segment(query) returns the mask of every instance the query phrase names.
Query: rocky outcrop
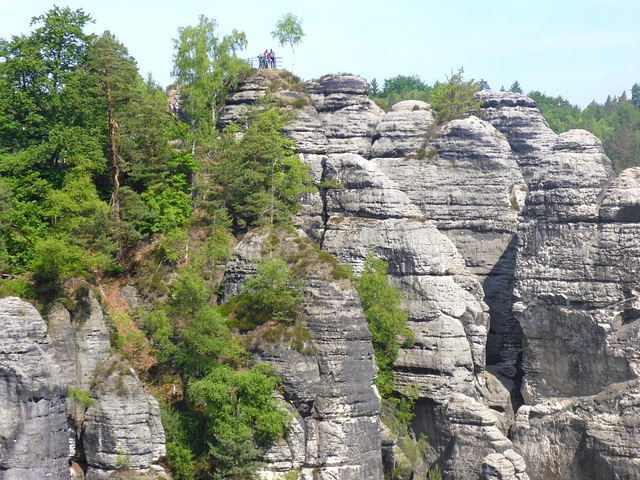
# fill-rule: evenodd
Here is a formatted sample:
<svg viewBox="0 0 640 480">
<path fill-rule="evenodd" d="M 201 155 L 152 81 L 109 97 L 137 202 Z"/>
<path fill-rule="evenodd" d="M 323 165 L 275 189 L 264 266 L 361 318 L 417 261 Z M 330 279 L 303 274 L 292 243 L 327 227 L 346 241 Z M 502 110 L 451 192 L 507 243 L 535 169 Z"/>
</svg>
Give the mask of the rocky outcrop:
<svg viewBox="0 0 640 480">
<path fill-rule="evenodd" d="M 613 385 L 603 390 L 597 395 L 580 398 L 564 399 L 531 406 L 524 406 L 519 410 L 513 438 L 519 450 L 527 459 L 528 471 L 532 479 L 560 478 L 577 479 L 590 478 L 635 480 L 640 470 L 640 409 L 640 386 L 638 380 Z"/>
<path fill-rule="evenodd" d="M 156 474 L 163 471 L 161 467 L 152 465 L 165 455 L 165 441 L 164 432 L 160 419 L 160 411 L 157 401 L 145 391 L 130 365 L 117 356 L 111 356 L 101 364 L 90 393 L 93 403 L 86 411 L 82 436 L 82 442 L 88 467 L 87 480 L 107 478 L 116 470 L 123 467 L 144 472 L 151 471 Z"/>
<path fill-rule="evenodd" d="M 277 478 L 278 474 L 298 469 L 302 479 L 382 478 L 379 423 L 380 401 L 374 383 L 376 373 L 371 338 L 356 291 L 350 281 L 333 279 L 332 273 L 334 266 L 321 258 L 318 251 L 304 234 L 274 231 L 262 233 L 248 233 L 235 249 L 235 256 L 228 266 L 225 275 L 225 299 L 238 293 L 247 277 L 255 273 L 255 261 L 260 257 L 272 235 L 278 238 L 276 253 L 294 262 L 303 260 L 310 264 L 300 273 L 304 284 L 304 299 L 302 309 L 304 328 L 309 334 L 310 344 L 300 352 L 288 347 L 263 348 L 257 355 L 261 360 L 270 362 L 283 381 L 284 398 L 294 415 L 292 426 L 285 442 L 272 448 L 264 457 L 267 463 L 261 473 L 264 478 Z"/>
<path fill-rule="evenodd" d="M 305 214 L 317 217 L 320 210 L 322 222 L 306 220 L 302 222 L 323 250 L 330 252 L 342 263 L 350 264 L 359 272 L 369 251 L 388 262 L 390 279 L 398 286 L 404 295 L 403 305 L 408 314 L 410 327 L 416 336 L 413 348 L 402 348 L 395 366 L 398 389 L 403 392 L 417 394 L 416 417 L 413 428 L 416 435 L 426 434 L 430 444 L 429 462 L 436 461 L 445 468 L 445 478 L 478 478 L 484 456 L 508 450 L 513 446 L 501 430 L 501 415 L 490 408 L 494 401 L 503 405 L 510 403 L 507 389 L 495 389 L 493 396 L 488 394 L 488 378 L 494 378 L 485 369 L 488 310 L 482 299 L 482 288 L 476 277 L 468 271 L 463 258 L 452 241 L 441 233 L 401 189 L 372 162 L 353 154 L 336 154 L 325 157 L 322 163 L 322 185 L 332 185 L 320 191 L 321 206 L 311 205 Z"/>
<path fill-rule="evenodd" d="M 482 117 L 506 135 L 530 188 L 518 232 L 514 313 L 523 329 L 523 398 L 526 404 L 519 409 L 513 432 L 514 447 L 526 458 L 530 478 L 594 478 L 603 479 L 636 478 L 638 469 L 637 432 L 640 420 L 636 413 L 640 319 L 638 312 L 638 219 L 637 195 L 640 175 L 637 169 L 629 169 L 616 178 L 599 140 L 587 132 L 576 129 L 557 136 L 549 131 L 530 99 L 512 94 L 484 92 L 481 96 L 485 101 Z"/>
<path fill-rule="evenodd" d="M 68 461 L 69 449 L 65 404 L 67 389 L 60 367 L 56 364 L 48 337 L 46 324 L 33 306 L 14 297 L 0 299 L 0 399 L 0 479 L 12 480 L 69 479 Z"/>
<path fill-rule="evenodd" d="M 388 113 L 378 127 L 379 137 L 373 145 L 373 163 L 402 189 L 411 200 L 436 227 L 453 241 L 470 271 L 477 275 L 483 286 L 485 299 L 490 308 L 491 324 L 487 348 L 489 364 L 498 366 L 501 374 L 512 378 L 516 377 L 518 359 L 521 349 L 521 331 L 511 312 L 515 250 L 514 238 L 527 190 L 522 174 L 506 138 L 491 125 L 475 117 L 455 120 L 443 126 L 438 126 L 426 103 L 419 102 L 400 102 Z"/>
<path fill-rule="evenodd" d="M 531 98 L 511 92 L 484 90 L 476 94 L 476 98 L 482 103 L 482 107 L 478 114 L 483 120 L 491 124 L 506 137 L 519 165 L 526 183 L 530 182 L 540 163 L 544 161 L 552 147 L 556 142 L 557 136 L 551 129 Z"/>
</svg>

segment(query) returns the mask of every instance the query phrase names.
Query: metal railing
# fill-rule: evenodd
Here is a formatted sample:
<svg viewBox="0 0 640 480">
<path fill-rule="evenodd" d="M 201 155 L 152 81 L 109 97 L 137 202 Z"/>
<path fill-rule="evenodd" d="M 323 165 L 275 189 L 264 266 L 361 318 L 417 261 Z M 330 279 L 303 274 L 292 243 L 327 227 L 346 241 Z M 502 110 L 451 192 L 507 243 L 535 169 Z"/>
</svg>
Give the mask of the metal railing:
<svg viewBox="0 0 640 480">
<path fill-rule="evenodd" d="M 261 68 L 265 68 L 264 66 L 260 66 L 258 57 L 256 56 L 257 57 L 253 57 L 245 59 L 249 64 L 252 68 L 256 68 L 257 69 Z M 273 68 L 278 69 L 282 69 L 283 65 L 283 57 L 275 57 L 275 60 Z"/>
</svg>

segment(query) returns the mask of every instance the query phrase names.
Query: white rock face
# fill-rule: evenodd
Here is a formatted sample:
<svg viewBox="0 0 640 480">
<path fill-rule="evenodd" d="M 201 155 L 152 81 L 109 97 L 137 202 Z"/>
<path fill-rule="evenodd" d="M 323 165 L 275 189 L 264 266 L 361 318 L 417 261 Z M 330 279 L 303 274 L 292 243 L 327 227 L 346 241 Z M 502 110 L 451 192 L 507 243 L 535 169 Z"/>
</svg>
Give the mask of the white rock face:
<svg viewBox="0 0 640 480">
<path fill-rule="evenodd" d="M 384 126 L 387 122 L 394 125 L 399 112 L 389 112 L 379 126 L 381 136 L 374 145 L 373 153 L 383 153 L 380 158 L 373 158 L 372 162 L 399 187 L 435 226 L 452 240 L 471 272 L 479 276 L 491 314 L 491 331 L 487 346 L 489 363 L 498 365 L 502 374 L 513 378 L 517 372 L 516 366 L 521 349 L 521 331 L 511 312 L 515 250 L 514 238 L 527 189 L 524 179 L 506 137 L 492 126 L 476 117 L 470 117 L 452 121 L 442 127 L 436 126 L 432 117 L 426 125 L 423 121 L 428 110 L 401 107 L 405 125 L 415 125 L 423 138 L 419 138 L 407 128 L 404 137 Z M 383 141 L 404 147 L 396 151 L 404 157 L 393 157 L 375 148 Z M 419 155 L 414 154 L 418 147 L 423 150 Z M 409 150 L 405 142 L 413 146 L 414 150 Z"/>
</svg>

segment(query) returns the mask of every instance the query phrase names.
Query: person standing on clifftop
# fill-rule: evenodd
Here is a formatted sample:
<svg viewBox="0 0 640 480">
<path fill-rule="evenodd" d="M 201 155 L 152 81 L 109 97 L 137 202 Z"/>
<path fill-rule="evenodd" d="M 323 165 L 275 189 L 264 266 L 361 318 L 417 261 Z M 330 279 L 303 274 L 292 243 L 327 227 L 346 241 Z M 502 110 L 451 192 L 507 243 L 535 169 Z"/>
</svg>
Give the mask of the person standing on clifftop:
<svg viewBox="0 0 640 480">
<path fill-rule="evenodd" d="M 269 55 L 270 62 L 271 66 L 271 68 L 275 68 L 275 61 L 276 59 L 275 54 L 271 48 Z"/>
</svg>

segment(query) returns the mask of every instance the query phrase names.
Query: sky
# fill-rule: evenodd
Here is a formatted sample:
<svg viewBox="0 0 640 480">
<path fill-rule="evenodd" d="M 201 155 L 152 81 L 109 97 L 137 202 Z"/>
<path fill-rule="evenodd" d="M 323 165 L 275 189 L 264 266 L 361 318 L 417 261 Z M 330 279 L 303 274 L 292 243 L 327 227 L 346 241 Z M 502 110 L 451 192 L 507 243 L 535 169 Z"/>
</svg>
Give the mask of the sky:
<svg viewBox="0 0 640 480">
<path fill-rule="evenodd" d="M 81 8 L 96 21 L 87 30 L 96 34 L 108 30 L 122 42 L 137 61 L 142 77 L 151 72 L 155 80 L 165 87 L 171 84 L 173 41 L 178 35 L 178 28 L 197 24 L 199 13 L 217 21 L 219 35 L 227 35 L 234 29 L 246 33 L 249 47 L 238 55 L 247 59 L 268 48 L 283 58 L 285 68 L 305 80 L 333 73 L 349 73 L 362 76 L 370 82 L 375 78 L 381 87 L 386 80 L 401 75 L 415 75 L 428 84 L 443 80 L 463 67 L 465 79 L 486 80 L 493 89 L 508 88 L 517 80 L 525 93 L 535 90 L 554 96 L 561 95 L 570 102 L 584 108 L 593 100 L 599 103 L 630 89 L 634 83 L 640 83 L 640 0 L 322 0 L 247 0 L 107 0 L 0 0 L 0 37 L 9 40 L 11 36 L 29 32 L 30 19 L 47 11 L 54 5 Z M 297 16 L 305 33 L 302 43 L 295 48 L 295 59 L 290 46 L 280 47 L 270 34 L 277 22 L 288 11 Z"/>
</svg>

